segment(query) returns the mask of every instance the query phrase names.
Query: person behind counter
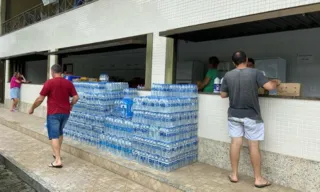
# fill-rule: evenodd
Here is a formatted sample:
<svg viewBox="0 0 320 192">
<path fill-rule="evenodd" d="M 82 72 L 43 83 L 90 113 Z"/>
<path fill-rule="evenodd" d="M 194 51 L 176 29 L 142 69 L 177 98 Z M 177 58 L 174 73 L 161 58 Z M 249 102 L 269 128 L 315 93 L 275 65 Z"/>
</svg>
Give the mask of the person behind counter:
<svg viewBox="0 0 320 192">
<path fill-rule="evenodd" d="M 252 58 L 248 58 L 247 67 L 250 68 L 255 68 L 255 60 Z M 267 74 L 263 71 L 260 71 L 262 72 L 265 77 L 266 75 Z"/>
<path fill-rule="evenodd" d="M 209 58 L 208 71 L 206 74 L 205 78 L 202 82 L 198 82 L 198 90 L 203 90 L 203 92 L 211 93 L 213 92 L 213 88 L 214 80 L 217 76 L 218 71 L 217 70 L 219 63 L 220 62 L 218 58 L 214 56 Z"/>
<path fill-rule="evenodd" d="M 21 84 L 24 83 L 28 83 L 24 77 L 20 72 L 15 72 L 12 78 L 11 77 L 10 86 L 10 97 L 13 102 L 12 105 L 11 112 L 15 112 L 17 108 L 17 106 L 19 102 L 20 96 L 20 92 Z"/>
<path fill-rule="evenodd" d="M 237 68 L 226 73 L 221 88 L 221 98 L 229 98 L 230 105 L 228 111 L 228 120 L 229 134 L 232 139 L 230 149 L 230 158 L 232 170 L 229 180 L 234 183 L 238 182 L 238 167 L 240 152 L 244 136 L 248 140 L 251 162 L 253 167 L 255 180 L 254 183 L 255 187 L 262 188 L 271 185 L 271 182 L 262 177 L 261 172 L 261 159 L 259 147 L 259 141 L 264 140 L 264 124 L 261 116 L 258 95 L 258 88 L 262 87 L 268 90 L 272 90 L 276 88 L 280 81 L 273 80 L 269 81 L 263 74 L 261 71 L 247 67 L 248 60 L 246 54 L 241 51 L 233 53 L 232 60 L 236 67 Z"/>
<path fill-rule="evenodd" d="M 250 68 L 255 68 L 255 62 L 253 58 L 248 58 L 248 60 L 247 67 Z"/>
</svg>

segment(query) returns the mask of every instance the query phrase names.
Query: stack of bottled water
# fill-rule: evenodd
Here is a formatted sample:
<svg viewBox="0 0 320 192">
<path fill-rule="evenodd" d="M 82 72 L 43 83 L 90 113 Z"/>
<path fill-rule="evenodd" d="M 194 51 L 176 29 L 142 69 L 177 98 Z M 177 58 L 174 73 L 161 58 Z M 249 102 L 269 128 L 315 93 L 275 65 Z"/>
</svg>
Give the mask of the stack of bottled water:
<svg viewBox="0 0 320 192">
<path fill-rule="evenodd" d="M 116 101 L 115 104 L 114 109 L 113 107 L 111 115 L 117 117 L 127 119 L 131 119 L 133 115 L 132 109 L 133 101 L 132 99 L 128 98 L 124 98 L 124 99 Z"/>
<path fill-rule="evenodd" d="M 121 91 L 121 92 L 125 89 L 129 87 L 128 84 L 129 83 L 117 82 L 73 82 L 76 89 L 78 93 L 82 93 L 80 92 L 86 93 L 90 92 L 101 93 L 105 93 L 106 91 L 110 92 L 115 91 Z"/>
<path fill-rule="evenodd" d="M 131 98 L 132 99 L 138 96 L 138 92 L 137 89 L 133 88 L 127 88 L 123 90 L 124 96 L 124 98 Z"/>
<path fill-rule="evenodd" d="M 198 99 L 196 98 L 189 98 L 183 97 L 185 98 L 179 97 L 165 97 L 150 96 L 146 97 L 138 97 L 134 99 L 134 102 L 133 109 L 139 111 L 140 107 L 142 110 L 141 111 L 155 112 L 166 113 L 174 113 L 188 111 L 197 111 L 198 109 Z"/>
<path fill-rule="evenodd" d="M 192 84 L 153 84 L 152 86 L 151 95 L 155 96 L 166 97 L 171 97 L 169 96 L 178 97 L 185 97 L 190 98 L 197 97 L 198 95 L 198 89 L 196 85 Z"/>
<path fill-rule="evenodd" d="M 105 115 L 110 113 L 116 101 L 123 99 L 123 90 L 129 87 L 127 83 L 120 83 L 98 82 L 74 82 L 75 87 L 80 97 L 80 99 L 76 105 L 75 105 L 73 110 L 85 113 L 91 113 L 99 115 Z"/>
<path fill-rule="evenodd" d="M 132 89 L 126 88 L 128 89 L 124 89 L 123 93 L 124 97 L 122 100 L 119 100 L 115 102 L 115 105 L 112 111 L 112 114 L 113 116 L 127 119 L 131 119 L 133 115 L 132 108 L 133 102 L 133 98 L 137 97 L 138 95 L 137 89 Z"/>
<path fill-rule="evenodd" d="M 105 124 L 103 134 L 100 134 L 99 141 L 99 147 L 104 150 L 107 150 L 117 155 L 118 155 L 131 159 L 132 155 L 132 144 L 131 142 L 133 134 L 133 125 L 132 121 L 120 118 L 116 118 L 110 116 L 105 118 Z"/>
<path fill-rule="evenodd" d="M 95 82 L 73 82 L 80 98 L 78 102 L 73 108 L 66 126 L 64 130 L 65 135 L 70 137 L 81 142 L 85 142 L 91 145 L 98 145 L 100 136 L 104 130 L 105 119 L 106 115 L 110 114 L 112 109 L 114 108 L 115 103 L 123 98 L 123 89 L 128 88 L 128 84 L 124 83 Z"/>
<path fill-rule="evenodd" d="M 66 135 L 76 140 L 97 146 L 101 149 L 109 151 L 113 153 L 130 159 L 133 158 L 139 162 L 143 163 L 163 171 L 171 171 L 196 161 L 198 156 L 197 152 L 198 144 L 197 131 L 198 101 L 196 87 L 193 85 L 168 85 L 154 84 L 152 90 L 152 95 L 147 97 L 137 97 L 137 89 L 128 89 L 128 84 L 122 83 L 96 82 L 76 82 L 74 83 L 80 99 L 71 112 L 69 120 L 64 131 Z"/>
<path fill-rule="evenodd" d="M 197 92 L 194 85 L 165 85 L 157 84 L 152 86 L 152 96 L 135 98 L 134 101 L 133 110 L 134 114 L 132 119 L 134 128 L 134 135 L 132 139 L 132 155 L 138 162 L 143 163 L 160 170 L 165 171 L 171 171 L 196 161 L 198 156 L 197 152 L 198 147 L 197 128 L 198 105 Z M 170 93 L 171 89 L 175 92 Z"/>
</svg>

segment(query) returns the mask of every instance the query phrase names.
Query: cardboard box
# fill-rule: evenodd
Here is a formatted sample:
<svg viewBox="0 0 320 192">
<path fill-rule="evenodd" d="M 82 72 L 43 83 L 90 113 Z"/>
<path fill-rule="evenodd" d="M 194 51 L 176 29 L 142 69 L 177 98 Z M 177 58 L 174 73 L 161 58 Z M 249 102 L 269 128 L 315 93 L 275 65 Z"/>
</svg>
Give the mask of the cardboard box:
<svg viewBox="0 0 320 192">
<path fill-rule="evenodd" d="M 301 94 L 301 84 L 299 83 L 282 83 L 278 86 L 277 91 L 279 96 L 300 96 Z"/>
</svg>

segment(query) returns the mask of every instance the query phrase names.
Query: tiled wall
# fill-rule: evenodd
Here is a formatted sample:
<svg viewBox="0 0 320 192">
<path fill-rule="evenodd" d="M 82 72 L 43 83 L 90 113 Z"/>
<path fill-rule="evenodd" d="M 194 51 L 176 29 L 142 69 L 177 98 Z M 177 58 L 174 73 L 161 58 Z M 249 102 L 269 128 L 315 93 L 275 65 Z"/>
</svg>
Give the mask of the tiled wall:
<svg viewBox="0 0 320 192">
<path fill-rule="evenodd" d="M 21 99 L 20 97 L 20 102 L 18 106 L 20 112 L 27 113 L 38 96 L 42 88 L 42 85 L 23 84 L 21 87 L 20 93 Z M 12 101 L 10 99 L 10 84 L 6 82 L 5 87 L 5 100 L 4 107 L 10 109 L 12 105 Z M 46 116 L 46 109 L 47 100 L 45 99 L 41 106 L 38 107 L 34 112 L 34 116 L 45 118 Z"/>
<path fill-rule="evenodd" d="M 20 98 L 22 102 L 29 103 L 33 103 L 37 97 L 38 97 L 43 86 L 44 85 L 27 84 L 23 84 L 21 87 L 20 94 L 21 92 L 21 98 Z M 11 84 L 7 83 L 5 85 L 5 97 L 6 99 L 10 99 L 10 85 Z M 46 100 L 45 100 L 42 105 L 45 106 L 46 106 Z"/>
<path fill-rule="evenodd" d="M 320 161 L 314 161 L 305 159 L 267 151 L 261 151 L 262 171 L 262 175 L 273 182 L 278 184 L 305 192 L 314 192 L 319 191 L 320 185 L 319 171 L 320 169 Z M 229 157 L 229 144 L 225 142 L 221 142 L 209 139 L 199 138 L 199 161 L 217 167 L 229 170 L 231 170 L 231 167 Z M 239 166 L 239 171 L 241 175 L 247 175 L 253 177 L 253 171 L 252 166 L 250 162 L 250 158 L 249 151 L 247 147 L 243 147 L 241 151 Z"/>
<path fill-rule="evenodd" d="M 311 160 L 320 161 L 320 126 L 318 122 L 318 114 L 320 114 L 320 101 L 290 99 L 272 98 L 260 98 L 260 102 L 262 115 L 265 122 L 265 141 L 261 143 L 261 149 L 268 151 Z M 216 95 L 200 95 L 199 103 L 199 136 L 205 138 L 217 141 L 230 142 L 230 139 L 228 135 L 227 122 L 228 99 L 222 99 Z"/>
<path fill-rule="evenodd" d="M 41 105 L 34 111 L 33 115 L 37 117 L 44 118 L 44 119 L 46 118 L 47 110 L 46 106 Z M 18 109 L 18 111 L 24 113 L 28 113 L 30 108 L 31 108 L 33 103 L 28 103 L 21 101 L 23 102 L 19 102 Z M 12 103 L 13 102 L 9 99 L 5 99 L 4 107 L 8 109 L 11 109 Z"/>
<path fill-rule="evenodd" d="M 35 51 L 49 50 L 64 47 L 109 40 L 131 36 L 150 33 L 154 33 L 153 65 L 154 69 L 152 78 L 154 82 L 164 82 L 165 47 L 166 43 L 165 38 L 158 36 L 158 32 L 170 29 L 226 19 L 291 7 L 298 6 L 320 2 L 319 0 L 284 0 L 280 1 L 272 0 L 232 0 L 228 1 L 222 0 L 200 0 L 196 1 L 176 0 L 114 0 L 100 0 L 88 5 L 22 29 L 10 34 L 0 37 L 0 57 Z"/>
</svg>

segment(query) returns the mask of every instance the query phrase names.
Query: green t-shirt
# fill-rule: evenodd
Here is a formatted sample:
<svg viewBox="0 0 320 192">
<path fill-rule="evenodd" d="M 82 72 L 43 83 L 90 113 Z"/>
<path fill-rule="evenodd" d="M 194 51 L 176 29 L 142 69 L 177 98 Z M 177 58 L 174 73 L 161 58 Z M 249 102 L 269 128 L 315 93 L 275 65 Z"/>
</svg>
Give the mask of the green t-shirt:
<svg viewBox="0 0 320 192">
<path fill-rule="evenodd" d="M 213 92 L 213 88 L 214 80 L 217 76 L 217 70 L 215 69 L 209 69 L 207 73 L 206 74 L 206 78 L 210 78 L 210 80 L 208 84 L 206 86 L 203 91 L 206 92 Z"/>
</svg>

